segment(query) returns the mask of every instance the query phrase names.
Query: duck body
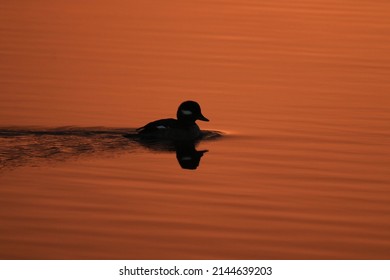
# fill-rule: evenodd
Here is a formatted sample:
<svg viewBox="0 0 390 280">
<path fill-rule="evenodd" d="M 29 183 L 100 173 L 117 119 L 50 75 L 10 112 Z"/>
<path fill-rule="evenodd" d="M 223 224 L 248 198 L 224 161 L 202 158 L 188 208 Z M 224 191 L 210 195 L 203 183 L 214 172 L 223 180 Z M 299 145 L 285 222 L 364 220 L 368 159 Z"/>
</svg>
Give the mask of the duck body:
<svg viewBox="0 0 390 280">
<path fill-rule="evenodd" d="M 196 124 L 196 120 L 209 121 L 207 118 L 202 115 L 201 110 L 199 104 L 194 101 L 184 101 L 179 107 L 177 113 L 177 119 L 170 118 L 153 121 L 149 123 L 144 126 L 137 129 L 138 133 L 142 138 L 153 139 L 161 139 L 177 141 L 184 141 L 195 140 L 201 138 L 202 134 L 200 129 L 198 125 Z"/>
</svg>

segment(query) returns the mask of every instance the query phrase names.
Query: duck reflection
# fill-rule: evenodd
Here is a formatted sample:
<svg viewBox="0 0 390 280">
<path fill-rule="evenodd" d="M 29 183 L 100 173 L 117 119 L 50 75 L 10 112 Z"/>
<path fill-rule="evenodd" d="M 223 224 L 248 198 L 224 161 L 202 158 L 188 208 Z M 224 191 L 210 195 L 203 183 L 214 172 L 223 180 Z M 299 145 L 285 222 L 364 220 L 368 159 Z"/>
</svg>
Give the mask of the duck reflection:
<svg viewBox="0 0 390 280">
<path fill-rule="evenodd" d="M 199 151 L 195 149 L 195 144 L 193 143 L 181 143 L 176 146 L 176 157 L 180 165 L 183 169 L 189 169 L 193 170 L 195 169 L 199 166 L 200 162 L 200 161 L 203 156 L 209 150 L 201 150 Z"/>
<path fill-rule="evenodd" d="M 209 150 L 196 150 L 197 143 L 198 145 L 201 140 L 193 141 L 177 141 L 173 142 L 167 141 L 153 141 L 149 139 L 138 138 L 136 140 L 139 144 L 148 149 L 153 151 L 164 152 L 176 152 L 176 158 L 181 168 L 185 169 L 194 170 L 198 168 L 200 161 L 203 156 Z M 129 137 L 127 134 L 125 137 Z"/>
</svg>

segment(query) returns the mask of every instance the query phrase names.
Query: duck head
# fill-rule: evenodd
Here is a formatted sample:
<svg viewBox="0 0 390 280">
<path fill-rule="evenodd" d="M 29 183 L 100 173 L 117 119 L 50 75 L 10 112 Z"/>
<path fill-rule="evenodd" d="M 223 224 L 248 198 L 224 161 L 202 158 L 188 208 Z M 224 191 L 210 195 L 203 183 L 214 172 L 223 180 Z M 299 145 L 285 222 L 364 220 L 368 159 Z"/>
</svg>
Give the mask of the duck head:
<svg viewBox="0 0 390 280">
<path fill-rule="evenodd" d="M 209 119 L 208 119 L 202 115 L 201 110 L 201 109 L 198 103 L 194 101 L 184 101 L 179 107 L 177 113 L 177 119 L 180 121 L 190 122 L 194 122 L 197 120 L 205 121 L 209 121 Z"/>
</svg>

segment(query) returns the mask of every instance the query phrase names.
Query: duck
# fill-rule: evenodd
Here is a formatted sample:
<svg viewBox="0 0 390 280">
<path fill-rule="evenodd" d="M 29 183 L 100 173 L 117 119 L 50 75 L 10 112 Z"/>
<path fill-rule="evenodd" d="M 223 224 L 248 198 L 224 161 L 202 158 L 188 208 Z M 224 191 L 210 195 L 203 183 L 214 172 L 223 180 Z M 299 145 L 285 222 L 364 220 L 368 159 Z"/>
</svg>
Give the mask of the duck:
<svg viewBox="0 0 390 280">
<path fill-rule="evenodd" d="M 202 114 L 200 105 L 196 102 L 188 99 L 180 104 L 177 111 L 177 119 L 171 118 L 161 119 L 150 122 L 140 128 L 136 129 L 139 136 L 144 139 L 162 139 L 176 141 L 193 141 L 202 137 L 202 133 L 199 127 L 196 123 L 197 120 L 208 122 L 210 121 Z"/>
</svg>

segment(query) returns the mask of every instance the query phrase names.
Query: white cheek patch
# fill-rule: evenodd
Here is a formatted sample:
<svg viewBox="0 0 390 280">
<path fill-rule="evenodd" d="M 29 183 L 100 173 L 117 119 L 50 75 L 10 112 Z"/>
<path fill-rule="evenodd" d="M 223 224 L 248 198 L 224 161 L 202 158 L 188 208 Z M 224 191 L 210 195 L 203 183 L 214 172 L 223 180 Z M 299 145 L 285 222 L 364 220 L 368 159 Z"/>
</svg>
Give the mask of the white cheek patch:
<svg viewBox="0 0 390 280">
<path fill-rule="evenodd" d="M 182 157 L 181 160 L 186 161 L 192 160 L 192 157 L 186 156 L 188 157 Z"/>
<path fill-rule="evenodd" d="M 192 115 L 193 114 L 192 111 L 186 110 L 181 110 L 182 114 L 185 115 Z"/>
<path fill-rule="evenodd" d="M 163 125 L 159 125 L 158 124 L 157 129 L 165 129 L 167 128 Z"/>
</svg>

